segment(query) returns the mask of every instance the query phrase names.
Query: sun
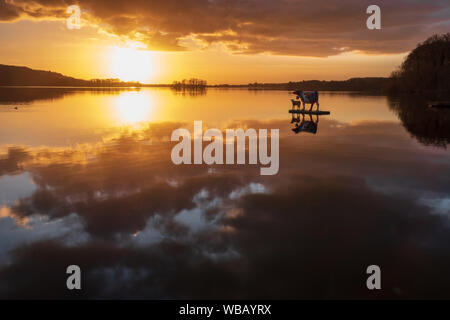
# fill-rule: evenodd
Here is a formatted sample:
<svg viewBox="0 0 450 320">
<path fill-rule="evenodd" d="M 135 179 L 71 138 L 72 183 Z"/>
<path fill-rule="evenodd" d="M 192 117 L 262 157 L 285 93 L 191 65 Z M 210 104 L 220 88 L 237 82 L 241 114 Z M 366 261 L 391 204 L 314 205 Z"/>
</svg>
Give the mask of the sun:
<svg viewBox="0 0 450 320">
<path fill-rule="evenodd" d="M 115 47 L 111 49 L 110 60 L 110 70 L 114 78 L 118 78 L 123 81 L 138 81 L 142 83 L 148 82 L 154 75 L 156 70 L 156 66 L 153 54 L 151 51 L 141 50 L 134 48 Z"/>
</svg>

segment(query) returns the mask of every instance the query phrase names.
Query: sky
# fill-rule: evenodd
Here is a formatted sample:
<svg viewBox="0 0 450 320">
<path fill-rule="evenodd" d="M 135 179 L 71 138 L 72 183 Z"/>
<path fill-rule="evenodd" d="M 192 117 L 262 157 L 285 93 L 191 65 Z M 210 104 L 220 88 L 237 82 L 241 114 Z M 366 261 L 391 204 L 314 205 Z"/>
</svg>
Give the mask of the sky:
<svg viewBox="0 0 450 320">
<path fill-rule="evenodd" d="M 152 83 L 170 83 L 175 80 L 194 77 L 205 79 L 209 84 L 264 82 L 282 82 L 314 79 L 325 80 L 343 80 L 353 77 L 387 76 L 400 65 L 406 54 L 418 44 L 433 34 L 448 32 L 450 28 L 450 7 L 447 1 L 438 0 L 428 1 L 409 0 L 389 1 L 349 0 L 345 1 L 281 0 L 131 0 L 124 1 L 105 0 L 0 0 L 0 64 L 19 65 L 58 72 L 78 78 L 116 78 Z M 381 29 L 369 30 L 365 23 L 370 16 L 365 10 L 372 4 L 379 5 L 381 12 Z M 66 22 L 70 15 L 66 10 L 74 4 L 80 7 L 80 29 L 69 29 Z"/>
</svg>

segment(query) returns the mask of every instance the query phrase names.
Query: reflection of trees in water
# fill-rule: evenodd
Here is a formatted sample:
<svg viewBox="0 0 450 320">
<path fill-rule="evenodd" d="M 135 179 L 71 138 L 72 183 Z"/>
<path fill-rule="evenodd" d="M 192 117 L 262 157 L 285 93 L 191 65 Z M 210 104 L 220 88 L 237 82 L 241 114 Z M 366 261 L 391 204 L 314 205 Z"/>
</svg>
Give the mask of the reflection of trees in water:
<svg viewBox="0 0 450 320">
<path fill-rule="evenodd" d="M 433 145 L 445 148 L 450 141 L 450 109 L 438 108 L 429 108 L 427 105 L 427 99 L 423 96 L 409 95 L 394 98 L 390 97 L 388 101 L 390 109 L 396 113 L 406 130 L 420 142 L 425 145 Z"/>
<path fill-rule="evenodd" d="M 120 88 L 116 87 L 104 88 L 94 88 L 78 87 L 80 88 L 73 87 L 69 88 L 47 87 L 49 88 L 41 87 L 2 87 L 0 90 L 0 105 L 7 104 L 27 104 L 39 100 L 55 100 L 83 91 L 88 91 L 92 94 L 106 94 L 110 95 L 114 94 L 118 94 L 124 91 L 139 91 L 139 88 Z"/>
<path fill-rule="evenodd" d="M 202 87 L 184 88 L 180 88 L 172 87 L 173 92 L 178 95 L 187 96 L 185 95 L 194 97 L 197 96 L 201 96 L 206 95 L 207 91 L 206 88 Z"/>
<path fill-rule="evenodd" d="M 207 82 L 204 80 L 193 78 L 189 79 L 184 79 L 181 81 L 174 81 L 171 87 L 174 91 L 176 94 L 180 94 L 184 96 L 186 95 L 191 96 L 195 96 L 206 95 L 206 90 Z"/>
<path fill-rule="evenodd" d="M 0 105 L 5 104 L 25 104 L 30 103 L 36 100 L 49 100 L 60 99 L 67 95 L 72 94 L 73 91 L 66 89 L 42 88 L 8 88 L 4 87 L 0 89 Z"/>
</svg>

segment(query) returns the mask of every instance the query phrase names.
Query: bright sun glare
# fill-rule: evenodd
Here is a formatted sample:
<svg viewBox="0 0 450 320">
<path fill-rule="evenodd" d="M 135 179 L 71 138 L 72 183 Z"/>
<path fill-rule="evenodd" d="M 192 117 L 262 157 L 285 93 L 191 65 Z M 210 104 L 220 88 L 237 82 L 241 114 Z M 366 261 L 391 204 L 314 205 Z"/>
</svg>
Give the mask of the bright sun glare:
<svg viewBox="0 0 450 320">
<path fill-rule="evenodd" d="M 143 83 L 148 82 L 155 72 L 155 64 L 152 52 L 133 48 L 114 47 L 111 52 L 110 66 L 113 77 L 118 78 L 123 81 L 138 81 Z"/>
<path fill-rule="evenodd" d="M 153 99 L 149 95 L 144 92 L 136 92 L 133 91 L 129 92 L 123 92 L 116 100 L 116 110 L 118 111 L 118 115 L 119 121 L 123 124 L 132 125 L 141 122 L 150 120 L 153 107 Z"/>
</svg>

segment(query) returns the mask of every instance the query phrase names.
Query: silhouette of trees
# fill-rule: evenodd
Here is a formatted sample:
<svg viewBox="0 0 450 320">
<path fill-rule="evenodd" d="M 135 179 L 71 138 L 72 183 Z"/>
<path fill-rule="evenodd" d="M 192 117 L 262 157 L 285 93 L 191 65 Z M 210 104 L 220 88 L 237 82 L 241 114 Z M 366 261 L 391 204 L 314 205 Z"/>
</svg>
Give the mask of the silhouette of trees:
<svg viewBox="0 0 450 320">
<path fill-rule="evenodd" d="M 389 79 L 380 77 L 369 77 L 365 78 L 351 78 L 347 80 L 339 81 L 330 81 L 308 80 L 293 82 L 291 81 L 287 83 L 257 83 L 259 82 L 250 83 L 246 86 L 251 90 L 307 90 L 330 91 L 354 91 L 377 92 L 381 93 L 386 89 Z"/>
<path fill-rule="evenodd" d="M 138 82 L 124 82 L 117 78 L 111 78 L 109 79 L 91 79 L 89 82 L 89 86 L 97 87 L 111 87 L 130 86 L 135 86 L 137 87 L 142 85 Z"/>
<path fill-rule="evenodd" d="M 439 35 L 433 35 L 410 52 L 397 71 L 392 72 L 391 77 L 392 80 L 389 89 L 390 93 L 403 92 L 418 92 L 422 93 L 427 92 L 450 92 L 450 83 L 449 79 L 450 71 L 450 33 Z"/>
<path fill-rule="evenodd" d="M 172 85 L 173 88 L 176 89 L 180 90 L 187 89 L 191 89 L 204 88 L 207 86 L 207 82 L 208 81 L 199 79 L 193 78 L 189 79 L 184 79 L 181 81 L 174 81 Z"/>
<path fill-rule="evenodd" d="M 185 96 L 186 92 L 189 96 L 194 96 L 205 95 L 206 91 L 207 81 L 199 79 L 193 78 L 189 79 L 184 79 L 181 81 L 174 81 L 171 87 L 175 92 L 180 93 Z"/>
</svg>

